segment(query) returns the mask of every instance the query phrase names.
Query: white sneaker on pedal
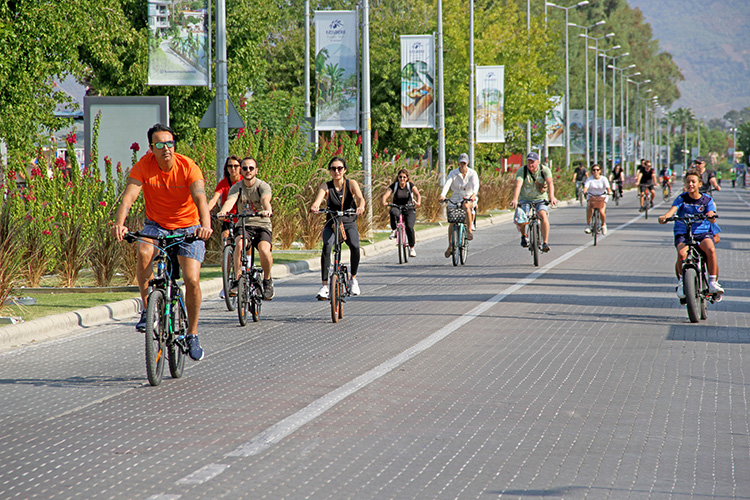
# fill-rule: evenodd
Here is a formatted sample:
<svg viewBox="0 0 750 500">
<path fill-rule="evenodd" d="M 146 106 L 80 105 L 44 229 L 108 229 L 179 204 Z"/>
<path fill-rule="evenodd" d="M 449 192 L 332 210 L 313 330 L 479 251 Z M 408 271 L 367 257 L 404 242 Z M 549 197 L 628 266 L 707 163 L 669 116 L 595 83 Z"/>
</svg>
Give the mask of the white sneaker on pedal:
<svg viewBox="0 0 750 500">
<path fill-rule="evenodd" d="M 392 230 L 389 236 L 389 239 L 395 239 L 396 237 L 396 230 Z"/>
<path fill-rule="evenodd" d="M 708 286 L 709 292 L 709 293 L 714 294 L 723 294 L 724 290 L 718 282 L 719 281 L 713 281 L 715 282 L 710 282 Z"/>
<path fill-rule="evenodd" d="M 322 285 L 316 297 L 317 297 L 318 300 L 328 300 L 329 296 L 329 288 L 327 284 L 326 285 Z"/>
<path fill-rule="evenodd" d="M 416 248 L 411 247 L 410 249 L 409 256 L 412 257 L 416 257 L 417 255 L 415 249 Z"/>
<path fill-rule="evenodd" d="M 683 299 L 686 297 L 683 288 L 683 284 L 681 280 L 676 287 L 676 292 L 677 296 L 679 299 Z"/>
<path fill-rule="evenodd" d="M 352 279 L 351 283 L 350 288 L 351 295 L 356 296 L 360 295 L 361 292 L 358 283 L 357 279 Z"/>
<path fill-rule="evenodd" d="M 601 231 L 602 235 L 606 235 L 607 233 L 607 225 L 605 224 L 603 224 L 601 228 Z"/>
<path fill-rule="evenodd" d="M 219 298 L 223 300 L 224 298 L 225 300 L 225 292 L 223 288 L 222 288 L 221 292 L 220 290 Z"/>
<path fill-rule="evenodd" d="M 591 234 L 592 230 L 590 226 L 587 226 L 584 231 L 587 234 Z"/>
</svg>

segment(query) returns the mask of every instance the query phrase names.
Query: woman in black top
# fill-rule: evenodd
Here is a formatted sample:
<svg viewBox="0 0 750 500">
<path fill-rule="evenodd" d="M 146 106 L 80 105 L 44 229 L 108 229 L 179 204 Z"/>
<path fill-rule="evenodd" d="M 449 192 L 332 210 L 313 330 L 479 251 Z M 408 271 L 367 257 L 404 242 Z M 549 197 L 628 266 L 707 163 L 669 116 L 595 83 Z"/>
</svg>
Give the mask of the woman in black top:
<svg viewBox="0 0 750 500">
<path fill-rule="evenodd" d="M 320 185 L 317 196 L 311 207 L 311 212 L 317 212 L 325 198 L 328 209 L 338 211 L 355 209 L 357 216 L 364 213 L 365 200 L 358 184 L 355 180 L 347 179 L 345 175 L 347 169 L 345 159 L 335 156 L 329 161 L 328 168 L 332 178 L 331 180 Z M 352 279 L 351 284 L 351 293 L 356 296 L 360 294 L 360 289 L 356 277 L 360 259 L 360 246 L 359 235 L 356 223 L 356 216 L 351 215 L 340 218 L 343 223 L 346 236 L 346 243 L 350 250 Z M 327 300 L 329 295 L 328 280 L 330 261 L 330 256 L 335 240 L 335 236 L 329 216 L 322 232 L 323 245 L 321 261 L 322 286 L 317 295 L 318 300 Z"/>
<path fill-rule="evenodd" d="M 393 194 L 392 204 L 400 206 L 409 206 L 408 210 L 404 217 L 407 238 L 410 249 L 410 257 L 416 257 L 415 244 L 415 232 L 414 228 L 416 220 L 416 216 L 415 207 L 421 206 L 421 196 L 418 190 L 414 184 L 410 182 L 409 175 L 405 169 L 400 169 L 395 180 L 389 187 L 384 194 L 381 201 L 384 207 L 388 205 L 388 198 Z M 390 213 L 391 233 L 390 238 L 394 239 L 398 217 L 401 212 L 399 207 L 391 207 Z"/>
</svg>

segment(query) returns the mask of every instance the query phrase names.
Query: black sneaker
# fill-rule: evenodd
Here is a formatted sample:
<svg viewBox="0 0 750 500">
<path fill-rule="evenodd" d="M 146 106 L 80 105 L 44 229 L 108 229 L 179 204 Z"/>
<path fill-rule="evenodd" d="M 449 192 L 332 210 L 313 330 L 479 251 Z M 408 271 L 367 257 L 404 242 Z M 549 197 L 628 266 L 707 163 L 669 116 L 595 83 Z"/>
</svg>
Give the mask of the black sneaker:
<svg viewBox="0 0 750 500">
<path fill-rule="evenodd" d="M 232 297 L 236 297 L 238 293 L 238 280 L 233 280 L 232 283 L 231 287 L 229 291 L 229 296 Z"/>
<path fill-rule="evenodd" d="M 542 244 L 541 251 L 544 253 L 546 253 L 550 251 L 550 247 L 549 246 L 546 242 Z"/>
<path fill-rule="evenodd" d="M 272 300 L 275 295 L 272 279 L 263 279 L 263 300 Z"/>
<path fill-rule="evenodd" d="M 141 332 L 145 332 L 146 328 L 147 319 L 147 313 L 144 309 L 141 313 L 141 315 L 139 321 L 137 322 L 135 327 L 137 331 Z"/>
<path fill-rule="evenodd" d="M 186 336 L 186 340 L 188 345 L 188 351 L 189 355 L 193 360 L 198 361 L 204 358 L 204 352 L 199 342 L 198 336 L 192 334 Z"/>
<path fill-rule="evenodd" d="M 528 248 L 528 243 L 527 239 L 525 235 L 521 235 L 521 246 L 524 248 Z"/>
</svg>

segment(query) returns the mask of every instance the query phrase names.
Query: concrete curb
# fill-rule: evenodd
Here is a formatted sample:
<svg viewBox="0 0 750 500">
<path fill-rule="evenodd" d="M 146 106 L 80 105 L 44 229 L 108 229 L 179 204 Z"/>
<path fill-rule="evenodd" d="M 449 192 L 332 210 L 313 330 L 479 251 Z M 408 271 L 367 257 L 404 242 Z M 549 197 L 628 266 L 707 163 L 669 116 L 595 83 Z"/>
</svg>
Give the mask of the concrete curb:
<svg viewBox="0 0 750 500">
<path fill-rule="evenodd" d="M 140 298 L 123 300 L 105 305 L 53 315 L 13 325 L 0 327 L 0 351 L 18 347 L 23 344 L 40 342 L 53 339 L 75 331 L 114 321 L 128 321 L 142 311 L 142 302 Z M 310 271 L 320 270 L 320 259 L 318 257 L 287 264 L 275 264 L 272 271 L 273 278 L 282 278 Z M 364 245 L 361 250 L 363 258 L 368 258 L 395 250 L 395 243 L 391 240 L 385 240 L 372 244 Z M 447 236 L 447 223 L 441 226 L 417 231 L 417 241 L 422 242 Z M 477 224 L 478 228 L 511 221 L 513 212 L 509 212 L 479 220 Z M 204 295 L 218 293 L 223 286 L 221 277 L 201 282 L 201 290 Z M 348 260 L 349 252 L 346 248 L 343 253 L 343 258 Z"/>
</svg>

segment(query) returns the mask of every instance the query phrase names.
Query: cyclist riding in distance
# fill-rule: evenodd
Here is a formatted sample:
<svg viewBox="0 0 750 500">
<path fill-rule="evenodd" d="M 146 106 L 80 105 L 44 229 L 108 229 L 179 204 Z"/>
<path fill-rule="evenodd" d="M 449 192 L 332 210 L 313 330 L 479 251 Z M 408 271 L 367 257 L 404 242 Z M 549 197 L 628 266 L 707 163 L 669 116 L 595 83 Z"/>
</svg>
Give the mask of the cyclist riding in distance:
<svg viewBox="0 0 750 500">
<path fill-rule="evenodd" d="M 175 152 L 176 144 L 174 133 L 169 126 L 158 123 L 148 130 L 149 151 L 131 169 L 111 233 L 121 242 L 128 229 L 124 224 L 130 209 L 142 190 L 144 195 L 146 218 L 142 233 L 154 236 L 178 234 L 194 234 L 200 239 L 192 243 L 182 242 L 178 247 L 177 254 L 185 285 L 185 299 L 189 325 L 186 337 L 190 357 L 195 360 L 202 360 L 204 353 L 197 336 L 197 328 L 202 296 L 200 285 L 200 268 L 205 255 L 205 240 L 209 239 L 213 231 L 206 198 L 204 180 L 201 170 L 193 160 Z M 136 327 L 140 331 L 145 331 L 149 280 L 153 279 L 152 262 L 157 252 L 155 246 L 139 241 L 136 268 L 136 275 L 144 308 Z"/>
<path fill-rule="evenodd" d="M 209 211 L 213 210 L 217 205 L 222 206 L 226 200 L 230 187 L 242 179 L 240 168 L 241 159 L 237 155 L 232 155 L 226 159 L 224 167 L 224 177 L 217 185 L 213 196 L 208 203 L 208 207 Z M 229 235 L 229 231 L 233 223 L 231 220 L 222 220 L 222 243 Z M 224 300 L 224 295 L 227 291 L 222 289 L 220 293 L 220 298 Z M 233 206 L 229 213 L 236 214 L 236 206 Z"/>
<path fill-rule="evenodd" d="M 617 188 L 619 194 L 621 198 L 623 194 L 623 187 L 625 179 L 625 174 L 624 170 L 620 164 L 617 164 L 611 172 L 609 179 L 611 188 L 613 189 Z"/>
<path fill-rule="evenodd" d="M 607 178 L 601 175 L 601 167 L 597 164 L 592 165 L 592 176 L 586 179 L 583 189 L 585 195 L 587 195 L 587 209 L 586 214 L 587 226 L 584 233 L 590 234 L 592 230 L 591 227 L 591 220 L 594 208 L 598 208 L 601 214 L 601 234 L 607 235 L 606 216 L 606 211 L 607 195 L 612 193 L 611 187 Z"/>
<path fill-rule="evenodd" d="M 335 156 L 329 161 L 328 168 L 331 176 L 331 180 L 320 185 L 317 195 L 310 209 L 313 213 L 318 212 L 323 201 L 326 200 L 328 210 L 338 211 L 355 210 L 357 216 L 363 215 L 365 207 L 365 201 L 359 185 L 355 180 L 346 178 L 347 165 L 344 158 Z M 350 250 L 351 266 L 351 294 L 355 296 L 360 295 L 361 291 L 356 278 L 360 260 L 360 241 L 355 215 L 346 215 L 338 219 L 343 223 L 346 243 Z M 329 296 L 328 277 L 330 269 L 331 254 L 335 241 L 335 235 L 331 217 L 329 215 L 322 231 L 323 246 L 321 258 L 321 265 L 322 285 L 317 295 L 318 300 L 327 300 Z"/>
<path fill-rule="evenodd" d="M 513 199 L 510 204 L 511 208 L 520 207 L 524 212 L 528 212 L 529 208 L 533 204 L 540 220 L 543 243 L 541 248 L 542 252 L 550 252 L 548 242 L 550 226 L 548 212 L 550 206 L 555 206 L 558 201 L 555 197 L 553 180 L 551 170 L 546 166 L 540 165 L 539 154 L 532 152 L 527 155 L 527 164 L 516 172 L 516 185 L 514 191 Z M 528 241 L 526 235 L 527 223 L 515 223 L 521 235 L 521 247 L 528 248 Z"/>
<path fill-rule="evenodd" d="M 257 214 L 263 217 L 245 219 L 244 223 L 247 231 L 245 238 L 258 252 L 263 272 L 263 300 L 271 300 L 275 295 L 271 273 L 273 264 L 272 249 L 272 226 L 270 218 L 272 214 L 272 208 L 271 204 L 272 192 L 269 184 L 257 178 L 258 168 L 257 162 L 254 158 L 246 157 L 240 163 L 242 181 L 236 183 L 230 188 L 227 198 L 218 215 L 223 216 L 227 215 L 234 206 L 239 214 Z M 242 271 L 241 266 L 241 253 L 243 249 L 243 241 L 241 233 L 242 223 L 238 222 L 235 227 L 234 282 L 230 291 L 230 296 L 236 296 L 238 288 L 238 280 Z M 245 250 L 249 253 L 253 249 L 249 248 Z"/>
<path fill-rule="evenodd" d="M 658 218 L 660 224 L 666 224 L 666 219 L 676 214 L 681 217 L 697 214 L 704 214 L 710 218 L 716 215 L 716 207 L 712 198 L 708 195 L 700 192 L 702 182 L 700 173 L 695 169 L 689 169 L 685 175 L 685 187 L 686 191 L 676 198 L 668 212 Z M 709 276 L 709 293 L 716 294 L 723 294 L 724 290 L 718 282 L 719 266 L 713 237 L 718 228 L 714 220 L 707 219 L 693 226 L 693 233 L 706 257 L 706 263 Z M 678 282 L 677 289 L 677 297 L 686 298 L 683 289 L 681 271 L 682 263 L 687 256 L 686 233 L 686 224 L 681 221 L 675 221 L 674 230 L 674 243 L 677 250 L 677 258 L 675 266 L 675 270 Z"/>
<path fill-rule="evenodd" d="M 659 177 L 661 181 L 662 186 L 667 185 L 670 191 L 671 192 L 672 185 L 671 187 L 673 172 L 671 168 L 667 165 L 660 170 Z"/>
<path fill-rule="evenodd" d="M 464 208 L 466 212 L 467 236 L 468 241 L 473 239 L 473 227 L 474 223 L 473 210 L 478 200 L 479 180 L 477 172 L 473 169 L 469 168 L 469 155 L 463 152 L 458 158 L 459 167 L 453 170 L 449 173 L 443 186 L 439 200 L 444 201 L 448 192 L 452 190 L 451 202 L 459 205 L 463 203 Z M 445 253 L 445 257 L 450 259 L 452 251 L 451 240 L 452 224 L 449 224 L 448 233 L 448 248 Z"/>
<path fill-rule="evenodd" d="M 697 157 L 694 161 L 694 165 L 701 177 L 701 193 L 705 193 L 710 194 L 711 191 L 721 191 L 721 187 L 717 180 L 716 171 L 712 170 L 706 168 L 706 161 L 704 157 Z"/>
<path fill-rule="evenodd" d="M 648 193 L 650 190 L 650 207 L 653 207 L 653 202 L 655 195 L 656 173 L 652 166 L 651 162 L 644 159 L 641 159 L 641 164 L 638 168 L 636 176 L 636 184 L 639 190 L 639 194 L 646 191 L 646 197 L 648 197 Z M 647 208 L 643 206 L 644 197 L 640 197 L 640 201 L 641 205 L 639 211 L 643 212 Z"/>
<path fill-rule="evenodd" d="M 574 169 L 573 174 L 572 181 L 575 185 L 576 189 L 576 198 L 578 198 L 579 191 L 582 189 L 585 181 L 589 176 L 584 164 L 580 164 Z"/>
<path fill-rule="evenodd" d="M 398 207 L 391 207 L 390 214 L 390 220 L 392 232 L 389 237 L 391 239 L 395 238 L 396 228 L 398 217 L 401 212 L 399 208 L 405 206 L 409 206 L 408 210 L 404 216 L 404 223 L 411 257 L 416 257 L 415 244 L 415 231 L 416 213 L 415 208 L 421 206 L 421 194 L 415 185 L 410 182 L 408 171 L 402 168 L 397 174 L 397 179 L 388 187 L 381 200 L 384 207 L 388 205 L 388 198 L 392 196 L 392 204 L 400 206 Z"/>
</svg>

